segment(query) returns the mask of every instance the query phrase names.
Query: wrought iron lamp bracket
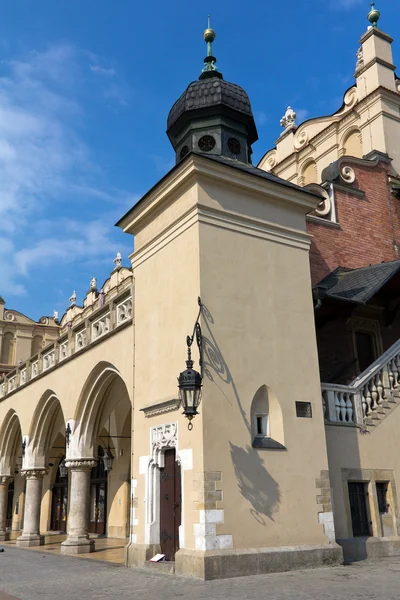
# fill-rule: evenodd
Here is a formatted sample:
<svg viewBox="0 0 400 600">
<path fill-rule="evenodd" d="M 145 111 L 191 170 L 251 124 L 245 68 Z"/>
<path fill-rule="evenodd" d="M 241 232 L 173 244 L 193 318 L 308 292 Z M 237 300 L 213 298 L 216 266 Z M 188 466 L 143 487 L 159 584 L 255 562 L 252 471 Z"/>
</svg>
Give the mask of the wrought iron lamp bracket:
<svg viewBox="0 0 400 600">
<path fill-rule="evenodd" d="M 198 298 L 199 311 L 193 328 L 192 336 L 188 335 L 186 340 L 188 349 L 188 360 L 191 360 L 191 348 L 195 338 L 198 347 L 199 353 L 199 364 L 202 377 L 203 375 L 203 349 L 202 332 L 200 322 L 199 322 L 203 307 L 200 296 Z"/>
</svg>

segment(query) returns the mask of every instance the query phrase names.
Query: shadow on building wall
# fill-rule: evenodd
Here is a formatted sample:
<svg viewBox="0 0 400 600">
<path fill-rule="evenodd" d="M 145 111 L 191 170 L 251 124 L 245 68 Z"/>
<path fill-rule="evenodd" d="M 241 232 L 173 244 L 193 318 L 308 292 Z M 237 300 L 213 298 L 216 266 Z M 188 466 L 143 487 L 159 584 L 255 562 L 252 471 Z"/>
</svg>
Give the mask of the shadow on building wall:
<svg viewBox="0 0 400 600">
<path fill-rule="evenodd" d="M 250 512 L 254 519 L 262 525 L 266 524 L 265 517 L 273 521 L 273 515 L 278 511 L 281 499 L 281 495 L 278 482 L 268 472 L 258 451 L 254 449 L 249 445 L 242 447 L 236 445 L 229 441 L 231 458 L 240 493 L 251 505 Z M 206 306 L 202 305 L 203 327 L 203 362 L 202 367 L 203 375 L 215 384 L 228 403 L 233 404 L 224 390 L 224 384 L 230 386 L 238 409 L 248 434 L 248 438 L 251 439 L 251 426 L 248 415 L 244 407 L 230 370 L 224 358 L 212 331 L 214 320 Z M 248 403 L 250 413 L 250 399 Z"/>
</svg>

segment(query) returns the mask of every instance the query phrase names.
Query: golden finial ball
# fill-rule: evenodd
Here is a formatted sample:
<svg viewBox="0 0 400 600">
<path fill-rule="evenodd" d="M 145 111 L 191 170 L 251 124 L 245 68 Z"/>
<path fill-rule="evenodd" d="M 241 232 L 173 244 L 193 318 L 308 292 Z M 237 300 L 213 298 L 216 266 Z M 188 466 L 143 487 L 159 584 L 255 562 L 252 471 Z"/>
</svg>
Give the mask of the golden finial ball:
<svg viewBox="0 0 400 600">
<path fill-rule="evenodd" d="M 216 34 L 214 30 L 210 28 L 207 28 L 204 32 L 203 36 L 205 41 L 208 43 L 211 43 L 215 40 Z"/>
</svg>

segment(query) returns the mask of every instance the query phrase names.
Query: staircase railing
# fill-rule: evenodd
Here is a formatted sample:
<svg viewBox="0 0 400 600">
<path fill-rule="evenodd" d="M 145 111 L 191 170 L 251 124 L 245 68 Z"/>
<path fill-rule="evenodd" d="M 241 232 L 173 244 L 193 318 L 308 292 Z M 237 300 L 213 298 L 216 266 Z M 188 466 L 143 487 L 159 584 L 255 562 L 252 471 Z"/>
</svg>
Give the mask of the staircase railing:
<svg viewBox="0 0 400 600">
<path fill-rule="evenodd" d="M 321 383 L 324 415 L 326 421 L 347 424 L 363 424 L 368 423 L 375 418 L 379 418 L 379 414 L 400 396 L 400 340 L 398 340 L 349 385 L 341 385 L 325 383 Z"/>
</svg>

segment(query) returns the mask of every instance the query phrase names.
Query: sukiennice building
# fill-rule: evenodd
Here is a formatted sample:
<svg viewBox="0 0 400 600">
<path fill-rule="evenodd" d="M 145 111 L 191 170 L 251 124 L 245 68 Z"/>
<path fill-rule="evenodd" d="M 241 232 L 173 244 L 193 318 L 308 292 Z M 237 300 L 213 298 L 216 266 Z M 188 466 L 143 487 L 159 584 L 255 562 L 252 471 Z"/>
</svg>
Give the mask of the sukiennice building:
<svg viewBox="0 0 400 600">
<path fill-rule="evenodd" d="M 167 129 L 177 163 L 117 224 L 136 240 L 130 268 L 123 267 L 118 254 L 109 278 L 100 286 L 94 278 L 81 306 L 74 293 L 62 319 L 43 317 L 38 323 L 0 303 L 0 521 L 0 538 L 24 548 L 43 544 L 45 534 L 62 533 L 61 554 L 79 554 L 93 552 L 100 535 L 122 540 L 127 566 L 144 566 L 157 553 L 165 554 L 169 571 L 209 579 L 339 563 L 356 558 L 400 554 L 399 517 L 400 453 L 398 449 L 400 382 L 400 85 L 392 58 L 392 38 L 378 27 L 379 13 L 373 6 L 357 57 L 355 79 L 337 113 L 296 124 L 296 114 L 289 108 L 282 120 L 282 134 L 256 167 L 250 161 L 257 130 L 247 92 L 222 78 L 212 52 L 215 31 L 206 29 L 207 56 L 199 79 L 191 83 L 169 112 Z"/>
</svg>

